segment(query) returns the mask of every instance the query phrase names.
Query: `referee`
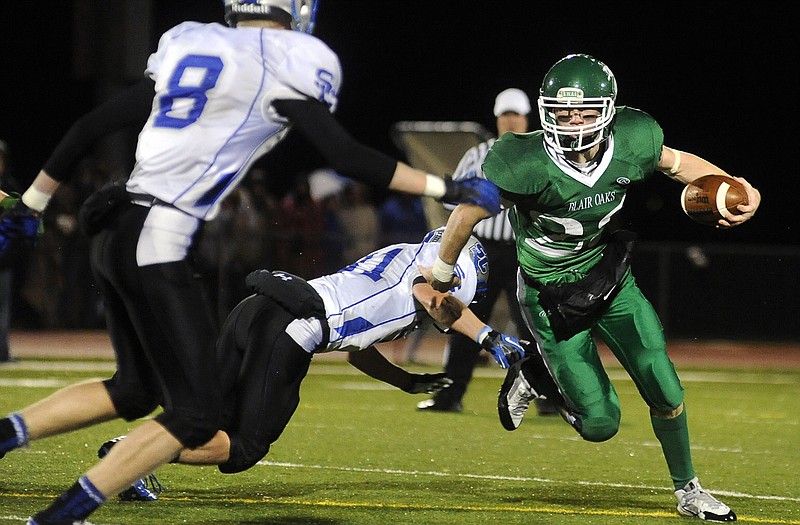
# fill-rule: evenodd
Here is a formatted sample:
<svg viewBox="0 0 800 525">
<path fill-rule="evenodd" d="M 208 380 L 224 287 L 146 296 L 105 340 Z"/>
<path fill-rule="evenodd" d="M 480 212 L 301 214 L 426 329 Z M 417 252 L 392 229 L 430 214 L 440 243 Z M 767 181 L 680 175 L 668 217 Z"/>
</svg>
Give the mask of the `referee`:
<svg viewBox="0 0 800 525">
<path fill-rule="evenodd" d="M 483 323 L 488 323 L 501 292 L 505 290 L 510 314 L 520 339 L 534 341 L 521 316 L 516 293 L 517 258 L 513 232 L 508 219 L 508 210 L 502 210 L 499 214 L 481 221 L 474 227 L 474 233 L 483 245 L 488 257 L 490 269 L 486 297 L 469 307 Z M 471 379 L 481 351 L 481 346 L 459 333 L 453 333 L 449 336 L 445 352 L 445 373 L 453 382 L 450 388 L 444 389 L 431 398 L 417 404 L 418 410 L 431 411 L 461 412 L 463 396 Z M 498 137 L 507 132 L 528 133 L 528 117 L 531 107 L 527 96 L 521 89 L 509 88 L 496 95 L 494 107 Z M 479 177 L 484 177 L 481 166 L 488 151 L 497 139 L 492 138 L 469 149 L 462 157 L 453 176 L 454 181 L 462 178 L 474 171 Z M 550 403 L 543 399 L 536 399 L 537 409 L 540 415 L 557 413 Z"/>
</svg>

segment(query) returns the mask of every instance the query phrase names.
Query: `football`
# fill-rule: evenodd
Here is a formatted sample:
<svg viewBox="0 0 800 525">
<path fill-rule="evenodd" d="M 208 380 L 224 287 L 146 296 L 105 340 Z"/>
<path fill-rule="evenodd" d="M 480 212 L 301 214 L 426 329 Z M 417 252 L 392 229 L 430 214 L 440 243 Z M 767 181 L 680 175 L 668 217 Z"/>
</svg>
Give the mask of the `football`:
<svg viewBox="0 0 800 525">
<path fill-rule="evenodd" d="M 700 177 L 684 187 L 681 196 L 682 209 L 688 217 L 701 224 L 715 226 L 720 218 L 728 218 L 742 213 L 735 207 L 740 204 L 748 204 L 747 194 L 742 184 L 727 175 L 711 174 Z"/>
</svg>

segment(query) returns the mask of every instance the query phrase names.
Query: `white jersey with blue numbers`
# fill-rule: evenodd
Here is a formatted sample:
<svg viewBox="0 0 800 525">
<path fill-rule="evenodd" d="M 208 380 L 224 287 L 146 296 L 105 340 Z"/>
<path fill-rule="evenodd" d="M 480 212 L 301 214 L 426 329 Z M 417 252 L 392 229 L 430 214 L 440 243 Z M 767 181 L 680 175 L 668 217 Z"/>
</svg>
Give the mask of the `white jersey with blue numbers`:
<svg viewBox="0 0 800 525">
<path fill-rule="evenodd" d="M 393 340 L 406 335 L 421 326 L 432 322 L 422 305 L 416 302 L 411 291 L 415 279 L 421 276 L 418 266 L 431 267 L 441 244 L 428 242 L 420 244 L 395 244 L 374 252 L 335 274 L 314 279 L 308 282 L 323 299 L 330 329 L 328 346 L 317 352 L 344 351 L 358 351 L 369 347 L 376 343 Z M 461 279 L 462 285 L 450 291 L 462 302 L 469 305 L 475 296 L 477 279 L 475 266 L 466 252 L 462 252 L 457 262 L 455 272 Z"/>
<path fill-rule="evenodd" d="M 252 27 L 231 28 L 218 24 L 183 22 L 163 34 L 155 53 L 150 56 L 145 73 L 155 81 L 155 95 L 150 116 L 139 136 L 135 167 L 127 185 L 129 191 L 149 195 L 201 220 L 211 220 L 217 215 L 220 203 L 241 181 L 252 163 L 275 146 L 285 135 L 288 123 L 271 108 L 272 100 L 313 98 L 325 102 L 334 112 L 342 79 L 340 63 L 335 53 L 318 38 L 302 32 Z"/>
</svg>

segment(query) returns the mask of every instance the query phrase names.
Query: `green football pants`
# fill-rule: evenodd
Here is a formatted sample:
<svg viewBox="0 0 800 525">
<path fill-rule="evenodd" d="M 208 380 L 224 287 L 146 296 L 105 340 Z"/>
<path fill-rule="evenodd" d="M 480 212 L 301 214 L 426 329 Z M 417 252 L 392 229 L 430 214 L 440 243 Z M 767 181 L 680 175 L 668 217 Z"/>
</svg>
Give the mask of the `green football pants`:
<svg viewBox="0 0 800 525">
<path fill-rule="evenodd" d="M 540 340 L 543 356 L 577 421 L 576 426 L 584 439 L 597 442 L 607 440 L 616 434 L 619 428 L 621 413 L 618 396 L 601 362 L 595 341 L 595 335 L 604 341 L 633 380 L 646 404 L 657 412 L 670 412 L 680 406 L 684 397 L 684 391 L 673 364 L 667 355 L 663 329 L 654 307 L 642 294 L 629 270 L 623 278 L 621 289 L 605 314 L 591 330 L 586 330 L 565 341 L 556 342 L 547 318 L 538 303 L 536 290 L 527 286 L 524 302 Z"/>
</svg>

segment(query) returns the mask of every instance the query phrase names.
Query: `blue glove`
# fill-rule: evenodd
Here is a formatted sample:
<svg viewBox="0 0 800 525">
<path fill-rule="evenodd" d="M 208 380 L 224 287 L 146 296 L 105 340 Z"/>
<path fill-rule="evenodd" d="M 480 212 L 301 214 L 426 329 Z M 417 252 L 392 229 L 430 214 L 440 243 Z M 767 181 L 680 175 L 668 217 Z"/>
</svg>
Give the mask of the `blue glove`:
<svg viewBox="0 0 800 525">
<path fill-rule="evenodd" d="M 481 343 L 483 348 L 490 352 L 501 368 L 506 369 L 510 366 L 516 363 L 525 357 L 525 348 L 529 343 L 526 341 L 521 341 L 515 337 L 504 334 L 491 330 Z"/>
<path fill-rule="evenodd" d="M 41 213 L 33 210 L 24 204 L 19 196 L 6 196 L 0 203 L 0 256 L 4 255 L 15 241 L 20 241 L 33 247 L 37 236 L 42 232 Z"/>
<path fill-rule="evenodd" d="M 465 177 L 455 181 L 450 177 L 445 177 L 446 192 L 440 201 L 451 204 L 457 204 L 462 203 L 478 205 L 486 210 L 491 214 L 495 215 L 501 211 L 499 189 L 491 182 L 485 179 L 473 175 Z"/>
</svg>

